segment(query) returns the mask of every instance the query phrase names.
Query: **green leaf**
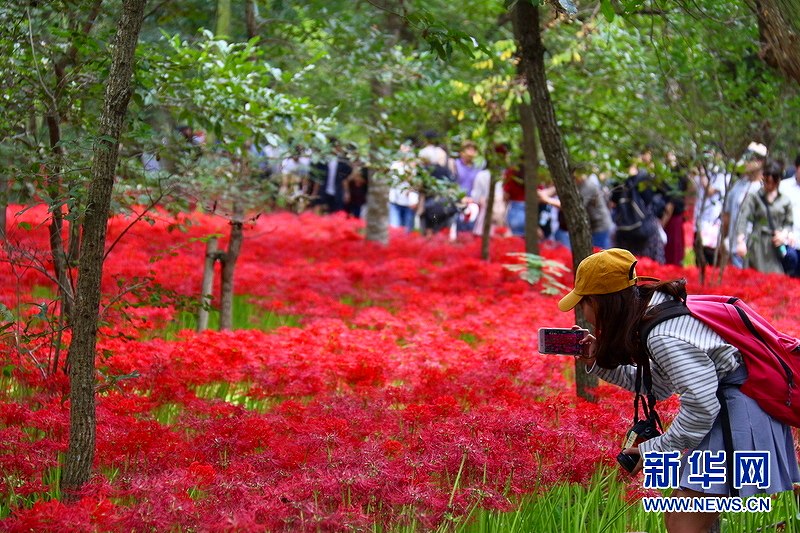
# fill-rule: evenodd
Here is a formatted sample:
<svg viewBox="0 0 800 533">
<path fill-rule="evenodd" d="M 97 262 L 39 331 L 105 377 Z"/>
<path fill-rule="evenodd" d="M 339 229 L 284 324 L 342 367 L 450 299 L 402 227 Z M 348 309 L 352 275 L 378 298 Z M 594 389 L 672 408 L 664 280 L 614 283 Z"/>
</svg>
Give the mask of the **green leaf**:
<svg viewBox="0 0 800 533">
<path fill-rule="evenodd" d="M 7 322 L 13 322 L 14 318 L 13 314 L 10 309 L 6 306 L 0 302 L 0 320 Z"/>
<path fill-rule="evenodd" d="M 613 5 L 611 0 L 601 0 L 600 8 L 601 12 L 606 19 L 606 20 L 610 22 L 614 20 L 616 13 Z"/>
</svg>

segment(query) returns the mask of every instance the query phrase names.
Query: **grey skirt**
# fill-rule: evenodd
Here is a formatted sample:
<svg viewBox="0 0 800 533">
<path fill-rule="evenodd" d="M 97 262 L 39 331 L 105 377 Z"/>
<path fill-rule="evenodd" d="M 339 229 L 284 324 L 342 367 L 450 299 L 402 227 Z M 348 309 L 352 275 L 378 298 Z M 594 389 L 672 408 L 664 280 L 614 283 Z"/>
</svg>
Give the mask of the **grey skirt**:
<svg viewBox="0 0 800 533">
<path fill-rule="evenodd" d="M 744 497 L 760 493 L 770 494 L 790 490 L 793 483 L 800 483 L 800 470 L 790 427 L 778 422 L 762 410 L 755 400 L 741 392 L 739 386 L 745 381 L 748 374 L 743 364 L 720 381 L 727 403 L 734 451 L 769 451 L 769 487 L 761 488 L 755 485 L 745 484 L 739 490 L 739 495 Z M 691 469 L 687 460 L 693 450 L 690 450 L 682 457 L 680 487 L 708 494 L 725 495 L 730 494 L 730 482 L 711 484 L 693 483 L 689 481 L 689 475 L 698 472 Z M 714 453 L 725 450 L 722 422 L 722 414 L 717 416 L 711 430 L 694 450 L 708 450 Z"/>
</svg>

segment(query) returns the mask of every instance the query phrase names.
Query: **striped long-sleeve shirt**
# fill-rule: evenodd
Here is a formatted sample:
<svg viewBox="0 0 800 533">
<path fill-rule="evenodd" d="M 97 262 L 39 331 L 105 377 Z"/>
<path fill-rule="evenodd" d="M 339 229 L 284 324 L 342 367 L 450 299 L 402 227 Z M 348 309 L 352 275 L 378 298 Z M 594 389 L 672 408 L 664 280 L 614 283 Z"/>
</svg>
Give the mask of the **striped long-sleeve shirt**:
<svg viewBox="0 0 800 533">
<path fill-rule="evenodd" d="M 741 356 L 736 348 L 727 343 L 706 325 L 691 316 L 686 315 L 664 321 L 653 328 L 645 341 L 651 355 L 650 361 L 654 393 L 657 399 L 664 399 L 675 393 L 680 394 L 680 408 L 678 414 L 664 434 L 638 445 L 640 452 L 682 450 L 695 448 L 710 430 L 720 409 L 716 394 L 719 380 L 738 367 L 741 361 Z M 635 366 L 624 365 L 612 370 L 602 369 L 596 365 L 589 371 L 602 379 L 632 391 L 635 389 Z M 656 305 L 672 297 L 664 293 L 654 293 L 650 305 Z"/>
</svg>

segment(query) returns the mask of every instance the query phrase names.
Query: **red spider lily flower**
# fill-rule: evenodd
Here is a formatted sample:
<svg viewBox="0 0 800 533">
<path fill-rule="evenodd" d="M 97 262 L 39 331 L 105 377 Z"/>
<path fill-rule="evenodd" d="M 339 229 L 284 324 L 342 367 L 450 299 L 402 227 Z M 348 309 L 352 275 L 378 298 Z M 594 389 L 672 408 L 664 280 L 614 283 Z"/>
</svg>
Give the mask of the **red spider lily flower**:
<svg viewBox="0 0 800 533">
<path fill-rule="evenodd" d="M 196 297 L 202 277 L 203 237 L 227 231 L 226 220 L 197 213 L 176 219 L 166 212 L 156 212 L 153 225 L 131 227 L 122 216 L 109 220 L 109 241 L 126 232 L 104 266 L 104 314 L 98 344 L 97 445 L 94 473 L 80 501 L 68 506 L 45 500 L 51 488 L 44 480 L 66 448 L 69 420 L 69 384 L 64 372 L 44 377 L 36 362 L 47 361 L 52 351 L 46 342 L 28 347 L 32 358 L 9 346 L 11 375 L 25 395 L 0 390 L 0 495 L 15 492 L 35 504 L 15 505 L 0 530 L 107 531 L 172 530 L 243 531 L 390 529 L 416 524 L 417 529 L 437 529 L 448 515 L 467 514 L 472 506 L 508 511 L 517 498 L 562 482 L 587 484 L 600 466 L 614 468 L 621 438 L 630 425 L 633 407 L 630 393 L 604 384 L 596 389 L 604 402 L 591 404 L 575 397 L 572 359 L 538 354 L 536 332 L 539 325 L 570 327 L 574 317 L 557 311 L 557 296 L 545 295 L 502 267 L 506 253 L 523 251 L 521 239 L 495 239 L 492 262 L 480 261 L 480 242 L 394 233 L 389 247 L 364 241 L 359 223 L 345 218 L 274 213 L 245 227 L 246 239 L 236 270 L 236 292 L 252 306 L 253 327 L 261 320 L 282 326 L 270 330 L 182 331 L 165 341 L 159 329 L 178 320 L 182 298 Z M 727 269 L 724 283 L 700 287 L 698 269 L 660 266 L 643 258 L 639 272 L 664 279 L 686 276 L 690 290 L 739 294 L 788 333 L 800 334 L 798 280 Z M 29 209 L 9 223 L 9 245 L 0 250 L 0 275 L 14 282 L 0 285 L 0 302 L 12 308 L 19 301 L 38 302 L 48 279 L 33 269 L 18 268 L 21 256 L 49 260 L 46 208 Z M 160 293 L 121 293 L 122 288 L 146 277 Z M 543 255 L 571 265 L 567 249 L 542 246 Z M 659 402 L 666 423 L 677 413 L 678 399 Z M 35 316 L 38 307 L 19 310 L 22 316 Z M 176 222 L 186 224 L 186 232 L 170 231 Z M 719 271 L 709 267 L 706 279 L 716 279 Z M 641 497 L 634 482 L 627 497 Z M 771 290 L 774 281 L 788 290 Z"/>
</svg>

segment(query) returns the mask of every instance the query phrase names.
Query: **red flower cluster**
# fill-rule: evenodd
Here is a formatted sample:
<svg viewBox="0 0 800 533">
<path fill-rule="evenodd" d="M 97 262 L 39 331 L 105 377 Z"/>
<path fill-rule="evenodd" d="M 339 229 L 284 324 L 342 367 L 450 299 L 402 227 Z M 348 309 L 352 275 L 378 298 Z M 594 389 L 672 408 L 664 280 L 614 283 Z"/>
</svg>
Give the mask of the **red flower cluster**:
<svg viewBox="0 0 800 533">
<path fill-rule="evenodd" d="M 535 336 L 539 326 L 570 326 L 574 317 L 557 311 L 557 298 L 545 295 L 502 267 L 522 245 L 516 238 L 494 240 L 492 262 L 479 260 L 479 242 L 467 238 L 455 243 L 393 232 L 389 247 L 364 241 L 358 222 L 335 216 L 274 214 L 248 227 L 236 274 L 236 289 L 264 313 L 299 316 L 300 327 L 282 327 L 272 331 L 182 332 L 177 340 L 162 340 L 157 332 L 177 317 L 175 305 L 158 306 L 136 292 L 124 295 L 125 313 L 108 309 L 98 348 L 103 375 L 140 374 L 106 389 L 98 396 L 96 472 L 78 503 L 67 506 L 42 496 L 52 489 L 58 453 L 66 450 L 69 405 L 63 375 L 44 379 L 31 359 L 10 350 L 2 363 L 29 393 L 0 387 L 0 511 L 4 500 L 14 505 L 0 527 L 10 531 L 160 530 L 332 530 L 400 525 L 412 521 L 433 528 L 449 513 L 466 514 L 473 505 L 508 510 L 517 495 L 544 490 L 559 482 L 586 483 L 601 464 L 612 465 L 632 413 L 631 395 L 605 385 L 598 389 L 603 401 L 593 405 L 574 397 L 573 359 L 538 355 Z M 179 221 L 186 231 L 173 231 L 176 221 L 163 215 L 152 225 L 140 224 L 128 230 L 106 262 L 104 288 L 110 301 L 126 283 L 146 277 L 173 294 L 196 297 L 201 282 L 205 235 L 226 232 L 226 221 L 199 214 Z M 48 281 L 20 260 L 48 261 L 44 210 L 30 210 L 17 217 L 0 268 L 5 283 L 0 289 L 0 302 L 29 316 L 36 310 L 18 303 L 36 301 L 30 294 Z M 769 283 L 793 284 L 797 281 L 728 269 L 724 283 L 703 291 L 739 294 L 789 332 L 799 335 L 797 290 L 773 291 Z M 665 278 L 687 276 L 692 292 L 699 292 L 697 270 L 662 267 L 643 259 L 638 272 Z M 130 221 L 118 216 L 109 223 L 109 243 L 125 230 Z M 546 249 L 545 256 L 570 264 L 564 249 Z M 670 400 L 661 409 L 668 418 L 676 410 L 677 401 Z M 46 346 L 35 347 L 34 356 L 46 360 Z"/>
</svg>

